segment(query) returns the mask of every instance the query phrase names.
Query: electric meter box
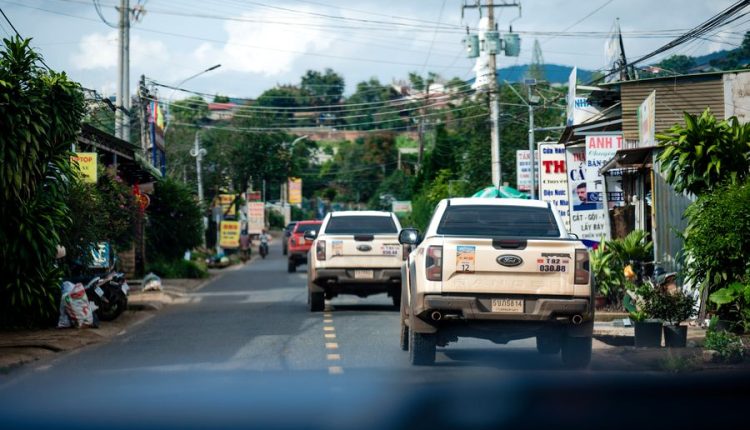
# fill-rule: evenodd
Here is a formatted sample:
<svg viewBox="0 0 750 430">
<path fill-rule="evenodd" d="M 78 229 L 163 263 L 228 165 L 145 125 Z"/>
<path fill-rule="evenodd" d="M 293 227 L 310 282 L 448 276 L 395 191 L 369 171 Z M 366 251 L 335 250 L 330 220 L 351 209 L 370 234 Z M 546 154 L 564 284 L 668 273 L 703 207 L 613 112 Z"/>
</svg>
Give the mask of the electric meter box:
<svg viewBox="0 0 750 430">
<path fill-rule="evenodd" d="M 504 44 L 505 56 L 514 57 L 518 57 L 520 53 L 520 36 L 515 33 L 504 33 Z"/>
</svg>

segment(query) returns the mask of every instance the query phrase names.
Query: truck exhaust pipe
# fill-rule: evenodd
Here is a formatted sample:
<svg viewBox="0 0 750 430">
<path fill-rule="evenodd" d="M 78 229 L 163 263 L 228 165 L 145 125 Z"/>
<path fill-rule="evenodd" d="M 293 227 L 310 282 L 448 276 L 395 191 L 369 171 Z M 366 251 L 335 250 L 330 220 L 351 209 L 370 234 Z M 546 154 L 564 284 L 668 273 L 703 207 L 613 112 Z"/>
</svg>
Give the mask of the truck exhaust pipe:
<svg viewBox="0 0 750 430">
<path fill-rule="evenodd" d="M 431 319 L 434 321 L 439 321 L 442 319 L 442 315 L 440 311 L 433 311 L 431 314 Z"/>
<path fill-rule="evenodd" d="M 579 325 L 583 322 L 583 318 L 580 314 L 576 314 L 571 318 L 571 322 L 575 325 Z"/>
</svg>

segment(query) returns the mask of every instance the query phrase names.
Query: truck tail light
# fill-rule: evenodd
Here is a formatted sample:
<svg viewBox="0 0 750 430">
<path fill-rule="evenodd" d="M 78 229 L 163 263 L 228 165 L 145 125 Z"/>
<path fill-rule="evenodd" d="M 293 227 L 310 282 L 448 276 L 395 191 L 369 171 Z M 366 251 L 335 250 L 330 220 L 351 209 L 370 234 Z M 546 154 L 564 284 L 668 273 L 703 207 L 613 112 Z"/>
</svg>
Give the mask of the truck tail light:
<svg viewBox="0 0 750 430">
<path fill-rule="evenodd" d="M 582 250 L 578 249 L 580 250 L 576 250 L 575 257 L 575 265 L 574 284 L 588 284 L 590 279 L 589 264 L 589 254 L 587 250 Z"/>
<path fill-rule="evenodd" d="M 325 240 L 322 240 L 317 242 L 316 247 L 316 258 L 318 261 L 322 261 L 326 260 L 326 244 Z"/>
<path fill-rule="evenodd" d="M 443 265 L 442 246 L 429 246 L 427 250 L 425 262 L 426 272 L 427 279 L 431 281 L 442 281 L 442 267 Z"/>
</svg>

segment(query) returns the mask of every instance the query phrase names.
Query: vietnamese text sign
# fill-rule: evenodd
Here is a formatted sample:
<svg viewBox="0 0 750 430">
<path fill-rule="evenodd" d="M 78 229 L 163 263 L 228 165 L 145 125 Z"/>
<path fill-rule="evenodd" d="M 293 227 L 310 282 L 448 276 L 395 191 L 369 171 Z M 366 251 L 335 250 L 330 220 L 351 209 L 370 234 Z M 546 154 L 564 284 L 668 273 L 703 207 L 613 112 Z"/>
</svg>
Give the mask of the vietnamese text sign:
<svg viewBox="0 0 750 430">
<path fill-rule="evenodd" d="M 530 191 L 532 186 L 532 162 L 529 157 L 530 153 L 529 150 L 516 150 L 516 157 L 517 189 L 521 191 Z M 534 161 L 538 160 L 538 150 L 535 150 Z M 536 184 L 538 187 L 538 174 Z"/>
<path fill-rule="evenodd" d="M 539 144 L 539 171 L 540 181 L 539 192 L 540 200 L 550 202 L 561 218 L 566 228 L 570 230 L 568 188 L 567 181 L 568 173 L 565 164 L 565 146 L 561 144 Z"/>
<path fill-rule="evenodd" d="M 395 213 L 411 213 L 412 209 L 411 201 L 393 201 L 392 204 L 392 211 Z"/>
<path fill-rule="evenodd" d="M 655 90 L 650 93 L 650 94 L 638 108 L 639 140 L 639 147 L 655 146 Z"/>
<path fill-rule="evenodd" d="M 608 211 L 605 207 L 604 192 L 604 180 L 598 174 L 598 170 L 589 169 L 587 165 L 586 152 L 587 148 L 583 146 L 566 148 L 566 163 L 568 170 L 568 175 L 570 191 L 570 232 L 576 234 L 581 239 L 600 241 L 602 237 L 609 238 Z"/>
<path fill-rule="evenodd" d="M 222 210 L 222 215 L 226 215 L 235 216 L 235 206 L 234 204 L 236 195 L 230 194 L 220 194 L 218 197 L 218 203 Z"/>
<path fill-rule="evenodd" d="M 247 202 L 248 224 L 248 234 L 260 234 L 265 227 L 264 222 L 265 222 L 264 211 L 264 202 Z"/>
<path fill-rule="evenodd" d="M 606 195 L 604 196 L 610 208 L 624 205 L 624 198 L 622 190 L 622 172 L 618 169 L 610 170 L 605 178 L 599 174 L 599 170 L 609 161 L 613 159 L 617 151 L 623 148 L 623 140 L 622 135 L 615 134 L 613 135 L 608 135 L 586 136 L 586 176 L 587 180 L 601 181 L 605 180 Z"/>
<path fill-rule="evenodd" d="M 71 162 L 77 162 L 83 181 L 87 183 L 96 183 L 98 178 L 97 173 L 97 153 L 85 152 L 79 152 L 72 156 L 71 157 Z"/>
<path fill-rule="evenodd" d="M 288 178 L 288 185 L 289 195 L 288 200 L 289 204 L 294 205 L 298 205 L 302 203 L 302 178 Z"/>
<path fill-rule="evenodd" d="M 236 221 L 222 221 L 220 224 L 220 247 L 227 249 L 235 249 L 239 247 L 240 233 L 240 222 Z"/>
</svg>

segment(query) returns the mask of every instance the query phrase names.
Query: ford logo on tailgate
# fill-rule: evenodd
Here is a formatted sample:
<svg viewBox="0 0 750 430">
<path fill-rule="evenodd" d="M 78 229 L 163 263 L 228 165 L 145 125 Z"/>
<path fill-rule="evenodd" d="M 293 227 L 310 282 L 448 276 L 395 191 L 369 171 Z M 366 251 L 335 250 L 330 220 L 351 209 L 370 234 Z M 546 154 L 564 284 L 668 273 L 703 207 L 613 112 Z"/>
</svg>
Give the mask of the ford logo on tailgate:
<svg viewBox="0 0 750 430">
<path fill-rule="evenodd" d="M 501 255 L 496 258 L 497 263 L 503 266 L 509 267 L 513 267 L 521 265 L 523 261 L 521 257 L 514 255 Z"/>
<path fill-rule="evenodd" d="M 359 251 L 366 252 L 371 251 L 372 247 L 369 245 L 361 245 L 357 246 L 357 248 Z"/>
</svg>

